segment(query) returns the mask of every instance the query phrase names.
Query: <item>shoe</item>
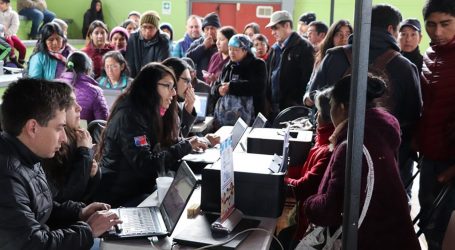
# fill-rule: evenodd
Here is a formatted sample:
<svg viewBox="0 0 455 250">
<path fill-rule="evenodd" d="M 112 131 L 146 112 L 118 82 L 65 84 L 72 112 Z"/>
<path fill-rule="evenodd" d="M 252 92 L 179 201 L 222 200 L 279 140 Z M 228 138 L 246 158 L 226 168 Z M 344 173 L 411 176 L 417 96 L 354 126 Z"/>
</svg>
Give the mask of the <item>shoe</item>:
<svg viewBox="0 0 455 250">
<path fill-rule="evenodd" d="M 16 65 L 17 68 L 24 68 L 24 67 L 23 63 L 20 63 L 15 56 L 14 58 L 10 58 L 10 62 Z M 20 60 L 23 61 L 25 60 Z"/>
</svg>

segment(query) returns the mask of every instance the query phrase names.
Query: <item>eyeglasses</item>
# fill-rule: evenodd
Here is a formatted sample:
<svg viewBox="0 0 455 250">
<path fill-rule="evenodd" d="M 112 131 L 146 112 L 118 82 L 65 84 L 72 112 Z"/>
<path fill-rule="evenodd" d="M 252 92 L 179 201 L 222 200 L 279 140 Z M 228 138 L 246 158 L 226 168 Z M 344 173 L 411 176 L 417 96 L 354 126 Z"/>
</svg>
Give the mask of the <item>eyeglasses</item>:
<svg viewBox="0 0 455 250">
<path fill-rule="evenodd" d="M 166 87 L 169 91 L 175 90 L 175 85 L 171 83 L 156 83 L 160 86 Z"/>
<path fill-rule="evenodd" d="M 191 79 L 190 78 L 180 77 L 178 78 L 182 80 L 185 82 L 185 83 L 189 85 L 190 83 L 191 85 Z"/>
<path fill-rule="evenodd" d="M 141 28 L 143 30 L 153 30 L 158 29 L 153 25 L 141 25 L 140 29 Z"/>
</svg>

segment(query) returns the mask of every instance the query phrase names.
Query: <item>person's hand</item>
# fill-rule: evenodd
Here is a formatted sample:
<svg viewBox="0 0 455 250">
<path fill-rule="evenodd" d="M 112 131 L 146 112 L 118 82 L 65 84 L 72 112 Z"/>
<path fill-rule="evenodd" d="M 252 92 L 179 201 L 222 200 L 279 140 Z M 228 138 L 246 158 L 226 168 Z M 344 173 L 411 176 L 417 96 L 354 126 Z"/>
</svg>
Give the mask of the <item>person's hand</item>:
<svg viewBox="0 0 455 250">
<path fill-rule="evenodd" d="M 204 141 L 199 140 L 197 136 L 192 136 L 194 137 L 189 138 L 189 141 L 192 147 L 193 151 L 199 151 L 201 150 L 205 151 L 208 147 L 207 143 L 203 142 Z"/>
<path fill-rule="evenodd" d="M 455 176 L 455 165 L 451 165 L 453 166 L 449 166 L 447 169 L 437 176 L 437 178 L 438 182 L 446 184 L 447 183 L 451 181 Z"/>
<path fill-rule="evenodd" d="M 228 93 L 229 89 L 229 83 L 224 83 L 219 87 L 219 91 L 218 89 L 220 96 L 224 96 Z"/>
<path fill-rule="evenodd" d="M 304 98 L 303 96 L 303 101 L 304 105 L 305 105 L 309 107 L 313 107 L 314 106 L 314 102 L 310 99 L 309 94 L 310 93 L 305 93 Z"/>
<path fill-rule="evenodd" d="M 81 210 L 80 219 L 84 221 L 87 221 L 95 212 L 104 210 L 108 210 L 112 207 L 108 204 L 99 202 L 94 202 L 85 207 Z"/>
<path fill-rule="evenodd" d="M 211 146 L 212 144 L 212 147 L 220 143 L 220 136 L 212 133 L 208 133 L 210 134 L 206 134 L 205 137 L 210 143 Z"/>
<path fill-rule="evenodd" d="M 185 94 L 185 99 L 184 106 L 187 111 L 187 112 L 191 114 L 193 110 L 195 101 L 196 100 L 196 96 L 194 90 L 194 88 L 190 87 L 188 87 L 184 94 Z"/>
<path fill-rule="evenodd" d="M 92 162 L 92 166 L 90 172 L 90 177 L 94 177 L 97 174 L 98 170 L 98 164 L 94 159 Z"/>
<path fill-rule="evenodd" d="M 93 236 L 94 237 L 98 237 L 102 235 L 102 234 L 113 227 L 114 225 L 121 224 L 122 222 L 119 218 L 117 214 L 111 211 L 107 210 L 102 210 L 104 211 L 97 211 L 88 218 L 87 222 L 91 228 Z"/>
<path fill-rule="evenodd" d="M 210 36 L 206 36 L 204 40 L 203 44 L 206 49 L 209 49 L 214 43 L 214 41 L 212 37 Z"/>
<path fill-rule="evenodd" d="M 86 147 L 90 149 L 93 147 L 92 139 L 89 132 L 85 129 L 77 129 L 76 131 L 76 135 L 77 147 Z"/>
</svg>

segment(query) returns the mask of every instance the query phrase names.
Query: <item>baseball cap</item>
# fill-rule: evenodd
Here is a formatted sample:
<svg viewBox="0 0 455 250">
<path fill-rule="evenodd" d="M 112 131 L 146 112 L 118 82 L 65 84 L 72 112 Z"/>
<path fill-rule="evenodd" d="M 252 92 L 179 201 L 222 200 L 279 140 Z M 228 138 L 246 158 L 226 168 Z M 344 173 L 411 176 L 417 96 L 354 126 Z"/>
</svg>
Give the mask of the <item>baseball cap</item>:
<svg viewBox="0 0 455 250">
<path fill-rule="evenodd" d="M 266 25 L 266 28 L 269 28 L 277 24 L 278 23 L 285 21 L 289 21 L 292 22 L 292 18 L 288 11 L 282 10 L 281 11 L 277 11 L 273 13 L 272 13 L 269 24 Z"/>
<path fill-rule="evenodd" d="M 414 18 L 408 18 L 410 19 L 406 19 L 400 23 L 400 27 L 399 30 L 400 32 L 402 28 L 406 26 L 410 27 L 419 32 L 421 32 L 421 25 L 419 20 Z"/>
</svg>

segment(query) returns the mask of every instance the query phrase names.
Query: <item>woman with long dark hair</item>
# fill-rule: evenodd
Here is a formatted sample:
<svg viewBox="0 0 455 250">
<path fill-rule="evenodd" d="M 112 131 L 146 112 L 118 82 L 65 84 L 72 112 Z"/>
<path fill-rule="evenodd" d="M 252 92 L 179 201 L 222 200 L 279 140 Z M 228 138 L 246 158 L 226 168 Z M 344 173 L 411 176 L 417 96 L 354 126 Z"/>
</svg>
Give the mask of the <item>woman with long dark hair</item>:
<svg viewBox="0 0 455 250">
<path fill-rule="evenodd" d="M 69 56 L 67 65 L 68 69 L 67 72 L 63 73 L 60 79 L 70 84 L 74 89 L 77 101 L 82 108 L 80 117 L 88 122 L 99 119 L 106 120 L 108 116 L 108 107 L 102 91 L 98 84 L 91 76 L 92 63 L 89 57 L 84 52 L 76 51 Z"/>
<path fill-rule="evenodd" d="M 52 80 L 59 77 L 65 70 L 68 55 L 73 51 L 73 48 L 67 44 L 67 40 L 58 24 L 52 22 L 43 26 L 41 33 L 41 39 L 39 39 L 30 58 L 27 71 L 30 78 L 34 78 Z"/>
<path fill-rule="evenodd" d="M 82 34 L 82 35 L 85 40 L 90 25 L 93 21 L 98 20 L 102 22 L 104 22 L 104 18 L 101 0 L 92 0 L 91 3 L 90 8 L 85 12 L 83 21 Z"/>
<path fill-rule="evenodd" d="M 143 67 L 126 91 L 120 95 L 113 105 L 110 116 L 103 134 L 98 154 L 100 166 L 103 174 L 100 188 L 97 192 L 97 200 L 108 201 L 113 206 L 135 206 L 154 191 L 155 179 L 160 175 L 165 175 L 167 171 L 176 165 L 176 161 L 192 151 L 192 144 L 196 144 L 198 140 L 179 140 L 179 124 L 177 114 L 176 79 L 172 70 L 159 63 L 149 63 Z"/>
<path fill-rule="evenodd" d="M 113 50 L 114 48 L 109 44 L 108 39 L 109 32 L 106 24 L 101 21 L 95 20 L 90 25 L 88 29 L 86 42 L 86 46 L 80 50 L 84 52 L 92 59 L 93 63 L 93 68 L 94 78 L 98 78 L 100 76 L 102 67 L 102 57 L 108 52 Z"/>
</svg>

